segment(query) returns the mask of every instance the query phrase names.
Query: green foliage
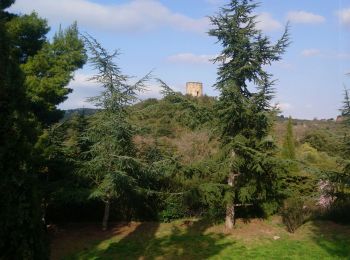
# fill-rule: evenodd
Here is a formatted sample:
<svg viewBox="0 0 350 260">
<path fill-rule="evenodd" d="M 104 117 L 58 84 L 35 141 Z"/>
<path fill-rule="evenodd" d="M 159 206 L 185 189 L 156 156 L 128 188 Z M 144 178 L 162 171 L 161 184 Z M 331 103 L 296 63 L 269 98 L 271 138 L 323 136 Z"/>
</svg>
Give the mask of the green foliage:
<svg viewBox="0 0 350 260">
<path fill-rule="evenodd" d="M 42 212 L 40 206 L 40 196 L 38 188 L 38 184 L 33 167 L 33 147 L 36 137 L 35 126 L 30 121 L 24 84 L 24 76 L 19 66 L 19 62 L 20 58 L 11 34 L 8 30 L 7 21 L 11 19 L 12 15 L 2 9 L 8 7 L 13 1 L 0 1 L 0 8 L 0 94 L 0 175 L 1 179 L 0 186 L 0 259 L 48 259 L 48 250 L 46 237 L 44 231 L 44 224 L 42 221 Z"/>
<path fill-rule="evenodd" d="M 7 8 L 12 5 L 15 1 L 16 0 L 2 0 L 0 3 L 0 9 L 2 13 L 3 11 L 3 10 Z M 3 13 L 1 14 L 3 17 Z"/>
<path fill-rule="evenodd" d="M 265 93 L 265 97 L 263 98 L 261 103 L 265 106 L 266 97 L 270 92 L 268 80 L 271 76 L 264 70 L 263 66 L 272 62 L 280 60 L 282 55 L 289 43 L 288 31 L 286 27 L 284 35 L 278 40 L 276 44 L 272 44 L 270 40 L 267 36 L 263 35 L 262 31 L 256 28 L 256 16 L 253 14 L 258 5 L 253 1 L 231 0 L 221 11 L 217 16 L 209 17 L 214 28 L 209 31 L 209 35 L 216 37 L 221 44 L 223 48 L 220 54 L 214 61 L 220 63 L 218 74 L 218 80 L 216 87 L 221 91 L 236 88 L 240 94 L 246 97 L 251 97 L 252 93 L 248 90 L 247 82 L 252 82 L 260 87 L 261 93 Z"/>
<path fill-rule="evenodd" d="M 164 204 L 165 202 L 165 207 L 160 213 L 160 220 L 164 222 L 169 222 L 176 219 L 180 219 L 184 217 L 188 214 L 188 211 L 185 206 L 183 194 L 171 194 L 165 199 Z"/>
<path fill-rule="evenodd" d="M 272 216 L 277 212 L 280 207 L 280 201 L 278 200 L 268 200 L 264 202 L 260 205 L 264 217 L 268 217 Z"/>
<path fill-rule="evenodd" d="M 276 154 L 262 150 L 262 151 L 249 148 L 248 145 L 249 140 L 242 138 L 238 142 L 238 138 L 236 138 L 236 142 L 234 146 L 234 151 L 241 156 L 235 160 L 233 166 L 235 170 L 244 174 L 244 176 L 238 178 L 236 184 L 239 187 L 236 192 L 236 199 L 242 203 L 253 203 L 260 206 L 266 216 L 277 211 L 277 206 L 287 194 L 285 188 L 286 184 L 285 179 L 288 173 L 287 169 L 282 161 L 276 157 Z M 264 146 L 263 141 L 260 146 Z"/>
<path fill-rule="evenodd" d="M 79 115 L 75 114 L 70 120 L 55 124 L 45 131 L 40 137 L 36 145 L 36 150 L 40 152 L 41 156 L 40 161 L 41 163 L 39 168 L 41 172 L 44 195 L 45 202 L 47 206 L 47 214 L 55 216 L 50 212 L 53 205 L 57 208 L 59 206 L 63 208 L 70 203 L 76 205 L 85 203 L 88 197 L 90 190 L 89 184 L 74 173 L 81 162 L 82 154 L 87 151 L 88 143 L 82 137 L 83 132 L 87 129 L 87 120 L 84 115 Z"/>
<path fill-rule="evenodd" d="M 313 198 L 319 195 L 318 187 L 318 183 L 320 179 L 320 173 L 318 169 L 316 173 L 314 168 L 310 168 L 306 165 L 303 167 L 298 167 L 296 172 L 295 162 L 292 162 L 292 165 L 286 165 L 286 167 L 289 171 L 288 175 L 285 176 L 283 188 L 284 188 L 284 192 L 287 198 L 291 198 L 295 197 L 303 199 Z"/>
<path fill-rule="evenodd" d="M 214 61 L 219 63 L 218 76 L 216 87 L 220 92 L 216 108 L 218 112 L 218 118 L 222 143 L 229 147 L 228 157 L 232 162 L 232 173 L 239 173 L 233 189 L 233 195 L 235 202 L 261 204 L 268 201 L 272 202 L 281 198 L 280 191 L 280 175 L 284 173 L 274 155 L 275 145 L 269 134 L 272 124 L 271 119 L 274 113 L 269 103 L 273 97 L 273 82 L 269 73 L 264 70 L 264 66 L 280 59 L 289 43 L 288 27 L 276 44 L 272 44 L 269 38 L 256 28 L 256 17 L 253 13 L 258 4 L 250 1 L 231 0 L 216 16 L 210 17 L 213 28 L 209 31 L 210 35 L 216 37 L 221 44 L 223 49 L 220 54 Z M 253 92 L 247 88 L 249 82 L 255 84 L 257 92 Z"/>
<path fill-rule="evenodd" d="M 305 208 L 304 207 L 304 202 L 298 198 L 291 198 L 287 200 L 286 200 L 281 212 L 282 216 L 283 222 L 286 226 L 287 230 L 292 233 L 293 233 L 304 223 L 307 218 L 307 213 Z"/>
<path fill-rule="evenodd" d="M 287 127 L 287 131 L 284 142 L 283 143 L 282 154 L 284 158 L 293 160 L 296 158 L 295 151 L 295 142 L 293 132 L 293 125 L 291 117 L 288 120 Z"/>
<path fill-rule="evenodd" d="M 199 194 L 199 201 L 204 207 L 205 211 L 203 215 L 210 218 L 210 219 L 217 220 L 225 215 L 226 208 L 225 208 L 230 199 L 230 198 L 225 196 L 229 193 L 227 193 L 227 187 L 224 185 L 219 185 L 216 183 L 206 183 L 198 186 L 198 190 Z"/>
<path fill-rule="evenodd" d="M 66 100 L 68 95 L 73 90 L 66 87 L 73 77 L 73 72 L 83 66 L 86 60 L 86 56 L 83 42 L 79 37 L 77 25 L 76 23 L 64 30 L 61 29 L 54 35 L 52 43 L 45 42 L 40 50 L 33 56 L 29 57 L 27 62 L 21 65 L 26 77 L 26 82 L 27 94 L 31 101 L 31 109 L 42 124 L 48 125 L 58 121 L 63 116 L 63 112 L 55 107 L 59 104 Z"/>
<path fill-rule="evenodd" d="M 43 48 L 44 44 L 47 44 L 46 34 L 50 31 L 46 20 L 38 17 L 37 13 L 34 12 L 29 15 L 14 16 L 7 24 L 7 29 L 10 36 L 15 46 L 14 50 L 19 58 L 22 64 L 27 62 L 29 58 L 35 56 Z"/>
<path fill-rule="evenodd" d="M 342 166 L 340 169 L 331 171 L 331 170 L 327 171 L 322 178 L 328 181 L 329 181 L 331 189 L 328 190 L 328 195 L 332 196 L 334 198 L 339 202 L 343 202 L 349 200 L 350 198 L 350 165 L 349 161 L 344 161 L 346 162 L 342 162 L 341 166 Z"/>
<path fill-rule="evenodd" d="M 350 124 L 350 102 L 349 89 L 348 91 L 345 87 L 344 91 L 344 95 L 343 106 L 341 110 L 341 113 L 344 118 L 344 123 L 349 126 Z"/>
<path fill-rule="evenodd" d="M 0 153 L 1 191 L 1 231 L 0 244 L 1 258 L 10 259 L 48 259 L 48 250 L 46 236 L 44 232 L 45 222 L 45 214 L 44 209 L 48 198 L 47 193 L 53 189 L 43 180 L 48 177 L 47 169 L 53 169 L 51 162 L 52 157 L 60 155 L 60 145 L 43 146 L 45 142 L 37 141 L 40 134 L 44 140 L 48 133 L 43 133 L 43 126 L 49 126 L 52 122 L 57 122 L 61 115 L 56 106 L 64 100 L 69 92 L 66 88 L 75 70 L 83 65 L 85 61 L 84 46 L 79 39 L 76 25 L 72 26 L 64 32 L 60 31 L 54 38 L 52 44 L 47 41 L 46 34 L 49 30 L 46 20 L 39 18 L 35 12 L 29 15 L 16 15 L 8 13 L 1 9 L 0 14 L 0 64 L 0 86 L 1 90 L 0 111 L 1 128 L 0 133 L 1 146 Z M 7 7 L 15 1 L 1 1 L 1 8 Z M 61 162 L 67 162 L 63 158 Z"/>
<path fill-rule="evenodd" d="M 137 92 L 142 91 L 145 87 L 145 81 L 150 77 L 147 75 L 136 83 L 132 85 L 127 82 L 129 77 L 122 74 L 120 68 L 113 62 L 119 52 L 108 53 L 96 40 L 89 36 L 84 36 L 85 43 L 91 55 L 89 60 L 93 67 L 98 73 L 90 79 L 100 84 L 103 89 L 100 95 L 89 99 L 95 106 L 101 109 L 94 114 L 85 135 L 90 145 L 85 155 L 85 160 L 80 171 L 83 176 L 91 181 L 93 187 L 93 191 L 90 196 L 104 202 L 106 205 L 103 228 L 106 228 L 109 215 L 109 204 L 114 200 L 121 197 L 126 193 L 141 189 L 139 188 L 142 181 L 142 164 L 137 160 L 133 140 L 133 130 L 131 125 L 128 120 L 128 106 L 137 100 Z"/>
<path fill-rule="evenodd" d="M 350 164 L 348 150 L 349 152 L 349 140 L 346 134 L 342 142 L 343 150 L 343 159 L 338 161 L 339 166 L 333 170 L 329 169 L 323 177 L 329 184 L 330 189 L 327 189 L 327 195 L 333 199 L 332 203 L 329 208 L 327 208 L 323 215 L 324 218 L 334 221 L 342 223 L 349 223 L 350 201 Z M 343 125 L 347 132 L 349 131 L 350 101 L 349 98 L 349 94 L 347 89 L 345 89 L 343 105 L 341 111 L 344 118 Z"/>
<path fill-rule="evenodd" d="M 130 108 L 131 112 L 131 119 L 136 126 L 138 126 L 140 134 L 149 134 L 153 136 L 161 137 L 166 136 L 172 138 L 177 137 L 174 133 L 178 133 L 182 130 L 195 130 L 208 127 L 213 124 L 214 116 L 213 105 L 215 101 L 214 98 L 203 96 L 205 97 L 196 98 L 184 95 L 175 92 L 162 81 L 162 86 L 168 88 L 168 92 L 162 100 L 151 99 L 143 101 Z"/>
<path fill-rule="evenodd" d="M 298 148 L 297 153 L 297 159 L 309 166 L 319 169 L 321 171 L 334 171 L 340 168 L 336 157 L 332 157 L 326 153 L 324 152 L 320 152 L 316 149 L 312 147 L 307 143 L 304 143 Z"/>
<path fill-rule="evenodd" d="M 308 143 L 314 148 L 321 152 L 325 152 L 331 155 L 333 155 L 342 156 L 343 144 L 343 138 L 333 131 L 317 129 L 318 130 L 314 130 L 308 131 L 304 138 L 302 139 L 302 143 Z"/>
</svg>

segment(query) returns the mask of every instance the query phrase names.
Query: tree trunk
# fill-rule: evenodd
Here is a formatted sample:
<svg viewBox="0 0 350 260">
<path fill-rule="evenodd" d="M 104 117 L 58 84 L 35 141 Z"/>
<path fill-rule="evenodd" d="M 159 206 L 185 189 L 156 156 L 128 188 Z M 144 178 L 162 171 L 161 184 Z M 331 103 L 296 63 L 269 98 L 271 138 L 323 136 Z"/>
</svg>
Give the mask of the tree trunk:
<svg viewBox="0 0 350 260">
<path fill-rule="evenodd" d="M 235 207 L 233 203 L 229 203 L 231 204 L 228 204 L 226 210 L 226 214 L 225 225 L 227 229 L 232 229 L 234 227 L 235 223 Z"/>
<path fill-rule="evenodd" d="M 110 207 L 110 203 L 109 199 L 106 203 L 105 201 L 105 207 L 103 220 L 102 225 L 102 229 L 103 231 L 107 230 L 109 217 Z"/>
<path fill-rule="evenodd" d="M 227 229 L 232 229 L 235 224 L 235 205 L 233 201 L 227 205 L 226 212 L 226 214 L 225 225 Z M 228 178 L 228 185 L 232 187 L 233 187 L 234 183 L 235 174 L 231 173 Z"/>
</svg>

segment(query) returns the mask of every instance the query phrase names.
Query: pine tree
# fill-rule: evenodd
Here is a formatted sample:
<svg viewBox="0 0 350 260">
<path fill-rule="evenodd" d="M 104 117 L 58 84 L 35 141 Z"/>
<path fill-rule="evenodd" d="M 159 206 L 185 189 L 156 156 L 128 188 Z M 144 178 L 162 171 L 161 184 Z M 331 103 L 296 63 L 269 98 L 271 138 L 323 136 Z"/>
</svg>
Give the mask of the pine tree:
<svg viewBox="0 0 350 260">
<path fill-rule="evenodd" d="M 349 158 L 350 146 L 350 135 L 348 134 L 344 139 L 344 152 L 346 160 L 344 164 L 343 171 L 342 173 L 337 179 L 339 190 L 341 190 L 342 196 L 345 196 L 344 191 L 350 187 L 350 162 Z M 349 133 L 350 127 L 350 99 L 349 92 L 350 91 L 345 88 L 344 93 L 344 97 L 343 106 L 341 110 L 341 113 L 344 118 L 343 122 Z"/>
<path fill-rule="evenodd" d="M 70 81 L 73 77 L 73 73 L 84 65 L 86 61 L 86 55 L 83 41 L 79 38 L 79 34 L 76 22 L 75 23 L 65 30 L 60 29 L 54 36 L 52 42 L 45 42 L 42 47 L 34 56 L 30 56 L 27 62 L 21 65 L 26 77 L 25 85 L 26 84 L 27 93 L 30 98 L 31 109 L 43 126 L 48 126 L 62 118 L 64 112 L 57 108 L 57 105 L 63 102 L 67 99 L 68 94 L 73 90 L 67 87 Z"/>
<path fill-rule="evenodd" d="M 289 117 L 287 125 L 287 131 L 283 144 L 282 154 L 284 158 L 294 160 L 296 155 L 295 154 L 295 144 L 293 132 L 293 125 L 291 117 Z"/>
<path fill-rule="evenodd" d="M 107 228 L 111 203 L 128 190 L 133 190 L 138 188 L 137 178 L 139 164 L 135 157 L 135 151 L 132 139 L 133 135 L 133 130 L 128 120 L 128 112 L 127 107 L 137 100 L 137 93 L 145 88 L 145 81 L 149 78 L 149 74 L 134 84 L 128 84 L 129 77 L 122 74 L 120 69 L 114 61 L 119 54 L 117 51 L 110 53 L 105 49 L 94 39 L 89 36 L 84 37 L 86 45 L 90 53 L 89 61 L 97 73 L 92 79 L 101 85 L 103 89 L 102 93 L 98 96 L 90 98 L 89 101 L 101 110 L 94 115 L 91 123 L 87 131 L 86 135 L 91 145 L 86 155 L 87 160 L 84 164 L 80 172 L 93 182 L 94 189 L 90 197 L 100 199 L 104 203 L 105 208 L 102 226 L 104 230 Z"/>
<path fill-rule="evenodd" d="M 231 0 L 216 16 L 210 17 L 213 28 L 209 31 L 209 35 L 216 37 L 223 48 L 220 54 L 214 61 L 220 64 L 218 70 L 218 77 L 215 86 L 220 92 L 217 109 L 222 144 L 228 148 L 228 157 L 231 161 L 232 166 L 227 181 L 230 191 L 227 196 L 229 201 L 226 214 L 226 226 L 231 229 L 234 224 L 235 205 L 252 204 L 262 207 L 267 212 L 271 212 L 277 203 L 278 197 L 278 177 L 279 171 L 278 164 L 273 155 L 274 151 L 273 139 L 269 134 L 272 125 L 271 121 L 272 109 L 269 103 L 273 97 L 273 87 L 274 81 L 271 80 L 272 75 L 265 71 L 264 66 L 269 65 L 274 61 L 279 61 L 289 43 L 288 26 L 281 38 L 274 44 L 256 27 L 257 23 L 254 11 L 258 5 L 254 1 L 246 0 Z M 257 92 L 252 92 L 248 86 L 250 82 L 257 87 Z"/>
<path fill-rule="evenodd" d="M 62 113 L 58 112 L 57 105 L 64 100 L 69 92 L 65 88 L 68 84 L 73 72 L 85 62 L 84 46 L 77 38 L 78 34 L 75 24 L 61 35 L 56 36 L 52 44 L 47 41 L 46 34 L 49 30 L 46 20 L 40 18 L 34 13 L 30 15 L 16 15 L 3 11 L 15 1 L 6 0 L 0 2 L 0 123 L 0 169 L 1 179 L 0 186 L 1 190 L 0 199 L 1 204 L 0 219 L 0 259 L 48 259 L 48 247 L 44 227 L 42 204 L 42 193 L 44 188 L 39 185 L 39 174 L 42 163 L 36 143 L 43 130 L 43 126 L 48 126 L 59 119 Z"/>
<path fill-rule="evenodd" d="M 79 160 L 79 157 L 80 159 L 82 153 L 86 151 L 87 147 L 87 145 L 83 137 L 83 135 L 86 130 L 88 126 L 88 124 L 87 119 L 83 111 L 83 113 L 77 113 L 73 114 L 71 118 L 67 121 L 68 125 L 64 142 L 63 143 L 65 152 L 67 156 L 73 160 Z"/>
<path fill-rule="evenodd" d="M 341 114 L 344 118 L 344 121 L 343 121 L 346 125 L 350 125 L 350 101 L 349 90 L 345 88 L 344 91 L 344 95 L 343 106 L 341 110 Z"/>
<path fill-rule="evenodd" d="M 30 116 L 24 83 L 24 77 L 19 64 L 20 59 L 11 35 L 8 30 L 8 21 L 12 15 L 3 10 L 9 6 L 15 1 L 0 1 L 0 180 L 0 203 L 1 207 L 0 214 L 0 259 L 48 259 L 48 252 L 47 241 L 45 237 L 44 224 L 41 219 L 42 215 L 40 204 L 40 199 L 38 185 L 32 162 L 33 146 L 36 139 L 35 125 L 30 120 Z"/>
<path fill-rule="evenodd" d="M 345 129 L 345 133 L 342 148 L 342 153 L 344 158 L 346 159 L 350 159 L 350 134 L 348 130 L 349 130 L 350 122 L 350 101 L 349 90 L 344 87 L 344 98 L 342 107 L 340 110 L 342 118 L 343 118 L 342 123 L 342 124 Z"/>
</svg>

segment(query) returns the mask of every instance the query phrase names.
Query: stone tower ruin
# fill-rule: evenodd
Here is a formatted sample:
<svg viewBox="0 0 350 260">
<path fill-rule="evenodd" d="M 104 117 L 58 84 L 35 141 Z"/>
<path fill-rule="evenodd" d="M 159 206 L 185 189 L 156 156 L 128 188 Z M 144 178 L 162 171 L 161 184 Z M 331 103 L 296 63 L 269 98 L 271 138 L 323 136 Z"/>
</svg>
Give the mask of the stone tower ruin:
<svg viewBox="0 0 350 260">
<path fill-rule="evenodd" d="M 200 97 L 203 96 L 203 84 L 200 82 L 187 82 L 186 85 L 186 94 L 196 97 Z"/>
</svg>

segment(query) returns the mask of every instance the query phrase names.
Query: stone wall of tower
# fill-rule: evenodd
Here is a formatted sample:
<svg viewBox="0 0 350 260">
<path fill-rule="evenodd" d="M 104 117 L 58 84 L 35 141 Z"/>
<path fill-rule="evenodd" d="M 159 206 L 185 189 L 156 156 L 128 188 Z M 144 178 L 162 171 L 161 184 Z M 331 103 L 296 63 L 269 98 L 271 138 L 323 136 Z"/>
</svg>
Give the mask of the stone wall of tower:
<svg viewBox="0 0 350 260">
<path fill-rule="evenodd" d="M 187 82 L 186 85 L 186 94 L 196 97 L 200 97 L 203 96 L 203 84 L 200 82 Z"/>
</svg>

